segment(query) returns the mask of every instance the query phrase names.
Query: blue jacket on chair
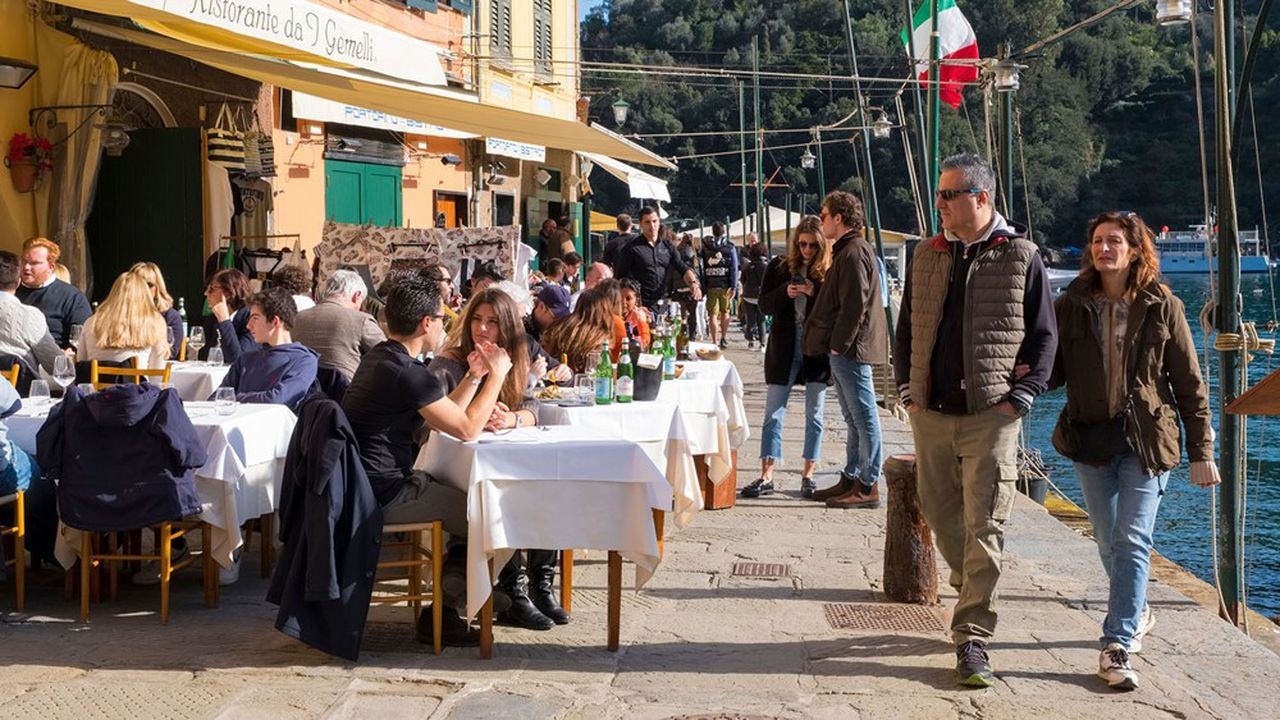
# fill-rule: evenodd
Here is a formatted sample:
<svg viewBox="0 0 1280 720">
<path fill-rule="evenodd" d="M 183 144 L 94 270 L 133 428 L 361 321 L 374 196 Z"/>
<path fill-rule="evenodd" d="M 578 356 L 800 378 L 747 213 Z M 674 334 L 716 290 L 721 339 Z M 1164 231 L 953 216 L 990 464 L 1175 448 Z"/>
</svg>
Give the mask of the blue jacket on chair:
<svg viewBox="0 0 1280 720">
<path fill-rule="evenodd" d="M 60 516 L 67 525 L 83 530 L 107 532 L 132 530 L 201 513 L 202 508 L 196 492 L 194 470 L 206 464 L 207 455 L 175 389 L 161 389 L 152 383 L 114 385 L 85 397 L 74 385 L 67 388 L 63 401 L 55 406 L 37 435 L 37 457 L 41 469 L 58 480 L 57 493 Z"/>
<path fill-rule="evenodd" d="M 279 533 L 282 544 L 266 600 L 279 605 L 276 629 L 322 651 L 353 661 L 357 660 L 372 593 L 381 542 L 382 512 L 363 467 L 354 433 L 340 405 L 316 391 L 303 400 L 286 459 L 279 511 Z"/>
</svg>

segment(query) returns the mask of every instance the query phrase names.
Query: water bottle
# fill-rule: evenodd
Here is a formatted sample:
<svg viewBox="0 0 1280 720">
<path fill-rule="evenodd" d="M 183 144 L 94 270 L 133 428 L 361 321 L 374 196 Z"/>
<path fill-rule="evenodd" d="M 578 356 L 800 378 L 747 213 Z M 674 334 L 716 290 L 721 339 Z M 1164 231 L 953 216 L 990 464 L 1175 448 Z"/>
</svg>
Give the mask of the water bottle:
<svg viewBox="0 0 1280 720">
<path fill-rule="evenodd" d="M 189 334 L 188 318 L 185 306 L 185 298 L 179 296 L 178 301 L 178 312 L 181 322 L 181 333 L 184 338 Z"/>
</svg>

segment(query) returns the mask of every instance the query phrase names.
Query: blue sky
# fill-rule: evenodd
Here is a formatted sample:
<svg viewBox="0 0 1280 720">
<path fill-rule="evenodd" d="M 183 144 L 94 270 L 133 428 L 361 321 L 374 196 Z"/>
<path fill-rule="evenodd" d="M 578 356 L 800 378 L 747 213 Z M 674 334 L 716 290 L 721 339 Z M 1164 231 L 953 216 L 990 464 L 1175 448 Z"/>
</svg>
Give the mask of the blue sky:
<svg viewBox="0 0 1280 720">
<path fill-rule="evenodd" d="M 591 9 L 599 5 L 604 4 L 605 0 L 579 0 L 580 20 L 585 18 Z"/>
</svg>

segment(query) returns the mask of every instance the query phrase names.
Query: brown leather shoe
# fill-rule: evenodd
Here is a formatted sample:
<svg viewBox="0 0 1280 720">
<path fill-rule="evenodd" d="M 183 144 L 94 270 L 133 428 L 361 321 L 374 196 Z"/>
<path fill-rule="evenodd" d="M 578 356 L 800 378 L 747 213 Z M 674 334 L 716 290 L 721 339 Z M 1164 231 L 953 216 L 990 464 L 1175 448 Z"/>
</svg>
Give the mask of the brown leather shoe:
<svg viewBox="0 0 1280 720">
<path fill-rule="evenodd" d="M 823 502 L 846 494 L 855 489 L 857 485 L 852 479 L 847 479 L 842 474 L 839 481 L 831 486 L 814 492 L 810 498 L 815 501 Z"/>
<path fill-rule="evenodd" d="M 845 494 L 837 497 L 830 498 L 826 502 L 827 508 L 846 509 L 874 509 L 880 506 L 879 484 L 873 486 L 868 494 L 863 494 L 861 487 L 857 487 Z"/>
</svg>

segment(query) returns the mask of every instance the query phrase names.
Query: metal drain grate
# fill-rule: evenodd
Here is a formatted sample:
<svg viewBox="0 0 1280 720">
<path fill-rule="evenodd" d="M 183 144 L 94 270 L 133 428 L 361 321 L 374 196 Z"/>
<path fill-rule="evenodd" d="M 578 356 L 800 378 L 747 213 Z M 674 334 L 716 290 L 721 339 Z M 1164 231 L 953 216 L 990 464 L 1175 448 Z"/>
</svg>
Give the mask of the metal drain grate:
<svg viewBox="0 0 1280 720">
<path fill-rule="evenodd" d="M 828 603 L 823 606 L 828 625 L 835 629 L 916 632 L 944 632 L 946 628 L 938 611 L 933 608 L 915 605 L 857 604 L 847 603 Z"/>
<path fill-rule="evenodd" d="M 764 578 L 782 578 L 791 577 L 792 573 L 790 565 L 779 563 L 740 562 L 734 563 L 731 575 L 739 577 Z"/>
</svg>

